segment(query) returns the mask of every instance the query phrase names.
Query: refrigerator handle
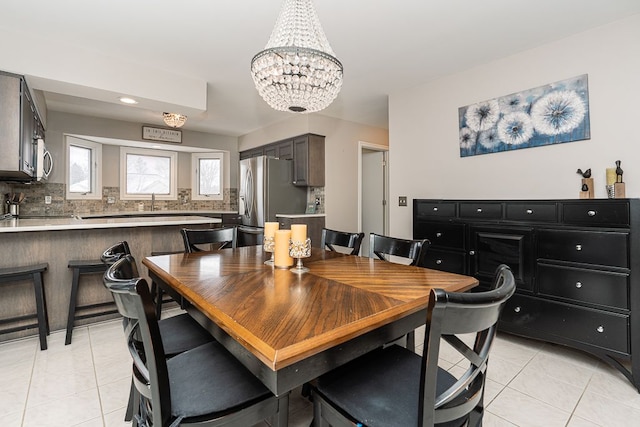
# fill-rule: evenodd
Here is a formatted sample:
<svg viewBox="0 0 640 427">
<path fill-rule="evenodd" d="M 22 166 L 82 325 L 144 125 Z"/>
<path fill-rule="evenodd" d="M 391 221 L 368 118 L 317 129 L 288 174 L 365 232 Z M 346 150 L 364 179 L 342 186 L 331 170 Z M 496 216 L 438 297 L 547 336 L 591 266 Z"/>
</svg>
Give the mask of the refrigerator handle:
<svg viewBox="0 0 640 427">
<path fill-rule="evenodd" d="M 254 196 L 253 181 L 253 171 L 249 168 L 245 177 L 245 184 L 244 186 L 245 190 L 245 194 L 243 198 L 241 195 L 241 199 L 243 199 L 245 207 L 244 214 L 247 218 L 251 218 L 253 215 Z"/>
</svg>

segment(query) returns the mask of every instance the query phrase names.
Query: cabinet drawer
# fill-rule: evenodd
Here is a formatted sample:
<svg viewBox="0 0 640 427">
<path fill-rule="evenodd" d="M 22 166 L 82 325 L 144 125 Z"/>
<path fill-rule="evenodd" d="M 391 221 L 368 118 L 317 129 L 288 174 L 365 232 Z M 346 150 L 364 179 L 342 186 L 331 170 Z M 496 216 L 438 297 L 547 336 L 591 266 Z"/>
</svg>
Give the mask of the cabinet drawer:
<svg viewBox="0 0 640 427">
<path fill-rule="evenodd" d="M 538 258 L 550 259 L 620 267 L 628 268 L 628 233 L 620 232 L 601 232 L 546 230 L 540 230 L 538 237 Z"/>
<path fill-rule="evenodd" d="M 483 202 L 475 203 L 466 202 L 460 204 L 460 217 L 482 219 L 502 219 L 502 205 L 498 203 L 481 203 Z"/>
<path fill-rule="evenodd" d="M 413 236 L 414 239 L 429 239 L 432 246 L 456 249 L 464 249 L 464 224 L 455 224 L 443 222 L 416 222 L 414 227 Z"/>
<path fill-rule="evenodd" d="M 566 224 L 581 224 L 615 226 L 625 226 L 629 224 L 629 203 L 626 201 L 620 201 L 594 202 L 587 201 L 578 203 L 565 203 L 563 206 L 563 219 Z"/>
<path fill-rule="evenodd" d="M 554 203 L 511 203 L 506 205 L 506 219 L 510 220 L 527 221 L 550 222 L 557 222 L 557 205 Z"/>
<path fill-rule="evenodd" d="M 414 204 L 414 215 L 418 218 L 439 217 L 454 218 L 456 215 L 456 202 L 448 202 L 426 201 L 416 200 Z"/>
<path fill-rule="evenodd" d="M 501 320 L 519 328 L 527 328 L 538 332 L 576 342 L 587 344 L 628 354 L 629 350 L 628 338 L 629 330 L 629 316 L 611 313 L 605 311 L 574 306 L 567 304 L 543 300 L 521 295 L 514 295 L 506 304 L 501 315 Z"/>
<path fill-rule="evenodd" d="M 570 299 L 576 301 L 623 309 L 629 309 L 628 292 L 628 285 L 629 275 L 624 273 L 609 272 L 562 266 L 538 264 L 538 290 L 542 294 Z"/>
<path fill-rule="evenodd" d="M 465 255 L 462 253 L 456 253 L 429 248 L 423 258 L 423 261 L 421 265 L 423 267 L 460 274 L 464 274 L 465 270 Z"/>
</svg>

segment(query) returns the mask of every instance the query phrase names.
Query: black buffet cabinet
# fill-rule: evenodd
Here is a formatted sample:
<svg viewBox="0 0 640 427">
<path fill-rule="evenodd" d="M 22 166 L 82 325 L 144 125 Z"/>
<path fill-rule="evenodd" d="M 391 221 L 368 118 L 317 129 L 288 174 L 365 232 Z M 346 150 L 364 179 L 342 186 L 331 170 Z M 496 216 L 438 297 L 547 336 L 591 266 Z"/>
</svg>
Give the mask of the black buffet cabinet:
<svg viewBox="0 0 640 427">
<path fill-rule="evenodd" d="M 479 290 L 485 289 L 491 282 L 496 268 L 501 262 L 510 265 L 516 279 L 517 291 L 504 308 L 498 330 L 569 346 L 591 353 L 618 369 L 640 390 L 640 199 L 535 200 L 442 200 L 414 199 L 413 204 L 413 238 L 430 239 L 431 243 L 423 262 L 424 267 L 474 276 L 480 281 Z"/>
</svg>

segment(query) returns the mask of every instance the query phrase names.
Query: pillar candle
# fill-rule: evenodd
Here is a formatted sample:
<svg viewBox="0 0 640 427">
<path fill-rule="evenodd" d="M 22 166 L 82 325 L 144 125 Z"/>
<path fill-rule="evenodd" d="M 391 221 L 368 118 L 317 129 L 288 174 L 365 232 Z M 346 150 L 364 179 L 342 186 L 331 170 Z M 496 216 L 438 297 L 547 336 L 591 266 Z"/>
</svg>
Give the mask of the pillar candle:
<svg viewBox="0 0 640 427">
<path fill-rule="evenodd" d="M 616 173 L 616 169 L 614 168 L 607 168 L 606 171 L 606 185 L 612 185 L 616 182 L 617 178 Z"/>
<path fill-rule="evenodd" d="M 293 259 L 289 253 L 289 243 L 291 236 L 291 230 L 276 230 L 274 237 L 275 242 L 274 255 L 274 263 L 275 267 L 280 268 L 287 268 L 293 265 Z"/>
<path fill-rule="evenodd" d="M 279 229 L 279 223 L 277 222 L 265 222 L 264 229 L 264 237 L 269 238 L 269 237 L 273 238 L 274 236 L 275 231 Z"/>
<path fill-rule="evenodd" d="M 307 238 L 307 225 L 305 224 L 292 224 L 291 227 L 291 240 L 295 242 L 305 242 Z"/>
</svg>

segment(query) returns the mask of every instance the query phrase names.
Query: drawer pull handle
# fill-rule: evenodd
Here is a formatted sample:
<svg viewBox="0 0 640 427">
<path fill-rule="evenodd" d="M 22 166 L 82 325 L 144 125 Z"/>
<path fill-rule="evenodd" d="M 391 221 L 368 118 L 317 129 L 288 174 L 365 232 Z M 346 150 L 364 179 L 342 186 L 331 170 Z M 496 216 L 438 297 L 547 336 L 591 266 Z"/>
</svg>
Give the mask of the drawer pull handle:
<svg viewBox="0 0 640 427">
<path fill-rule="evenodd" d="M 433 207 L 433 211 L 436 212 L 438 211 L 438 207 Z"/>
<path fill-rule="evenodd" d="M 518 306 L 514 308 L 514 312 L 519 313 L 521 310 L 522 309 Z"/>
<path fill-rule="evenodd" d="M 474 254 L 475 256 L 475 251 L 471 250 L 470 252 L 469 250 L 469 255 L 473 256 Z"/>
<path fill-rule="evenodd" d="M 604 332 L 604 327 L 601 325 L 596 328 L 597 332 L 602 333 Z"/>
<path fill-rule="evenodd" d="M 579 280 L 578 283 L 577 281 L 575 285 L 578 289 L 582 288 L 582 284 Z"/>
<path fill-rule="evenodd" d="M 477 212 L 480 213 L 482 213 L 482 208 L 477 208 Z"/>
<path fill-rule="evenodd" d="M 589 210 L 587 213 L 588 216 L 593 217 L 597 214 L 597 212 L 593 210 Z"/>
<path fill-rule="evenodd" d="M 529 215 L 533 214 L 533 210 L 531 209 L 527 209 L 526 212 L 526 214 L 530 214 Z"/>
<path fill-rule="evenodd" d="M 436 236 L 437 238 L 442 237 L 442 233 L 440 232 L 436 232 Z"/>
<path fill-rule="evenodd" d="M 435 263 L 438 265 L 442 264 L 442 260 L 441 259 L 437 259 Z"/>
<path fill-rule="evenodd" d="M 582 251 L 582 246 L 581 244 L 577 244 L 575 247 L 577 251 Z"/>
</svg>

